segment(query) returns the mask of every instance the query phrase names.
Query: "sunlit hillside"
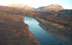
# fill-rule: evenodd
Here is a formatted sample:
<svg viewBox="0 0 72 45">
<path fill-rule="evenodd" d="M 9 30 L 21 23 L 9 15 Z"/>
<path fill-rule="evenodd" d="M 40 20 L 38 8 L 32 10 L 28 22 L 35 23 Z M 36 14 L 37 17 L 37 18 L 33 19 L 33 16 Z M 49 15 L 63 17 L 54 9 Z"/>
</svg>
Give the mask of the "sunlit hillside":
<svg viewBox="0 0 72 45">
<path fill-rule="evenodd" d="M 29 6 L 25 4 L 11 4 L 7 6 L 11 7 L 22 8 L 26 9 L 27 10 L 33 10 L 33 7 Z"/>
</svg>

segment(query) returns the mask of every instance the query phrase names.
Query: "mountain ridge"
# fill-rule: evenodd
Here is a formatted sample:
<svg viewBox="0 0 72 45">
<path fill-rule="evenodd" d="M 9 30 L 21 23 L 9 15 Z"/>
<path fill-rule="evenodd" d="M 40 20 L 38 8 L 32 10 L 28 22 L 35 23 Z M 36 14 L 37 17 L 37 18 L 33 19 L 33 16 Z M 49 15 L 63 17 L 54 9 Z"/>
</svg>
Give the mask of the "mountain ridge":
<svg viewBox="0 0 72 45">
<path fill-rule="evenodd" d="M 57 4 L 52 4 L 50 5 L 41 7 L 37 8 L 37 9 L 45 11 L 56 11 L 57 12 L 64 9 L 61 5 Z"/>
<path fill-rule="evenodd" d="M 7 6 L 10 7 L 19 8 L 23 9 L 28 10 L 33 10 L 34 8 L 25 4 L 11 4 Z"/>
</svg>

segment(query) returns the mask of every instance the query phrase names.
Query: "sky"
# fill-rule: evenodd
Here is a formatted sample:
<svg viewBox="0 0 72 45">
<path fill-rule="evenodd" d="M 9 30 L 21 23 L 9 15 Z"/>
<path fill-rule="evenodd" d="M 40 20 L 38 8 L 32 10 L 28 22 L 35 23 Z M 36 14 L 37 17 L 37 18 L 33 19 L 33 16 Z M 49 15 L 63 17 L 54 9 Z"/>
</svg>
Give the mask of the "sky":
<svg viewBox="0 0 72 45">
<path fill-rule="evenodd" d="M 6 6 L 10 4 L 14 4 L 12 3 L 16 4 L 14 3 L 19 4 L 17 3 L 21 4 L 25 4 L 30 6 L 36 8 L 43 6 L 47 6 L 51 4 L 58 4 L 62 6 L 64 7 L 62 8 L 68 9 L 72 9 L 72 0 L 0 0 L 0 5 L 5 5 Z"/>
</svg>

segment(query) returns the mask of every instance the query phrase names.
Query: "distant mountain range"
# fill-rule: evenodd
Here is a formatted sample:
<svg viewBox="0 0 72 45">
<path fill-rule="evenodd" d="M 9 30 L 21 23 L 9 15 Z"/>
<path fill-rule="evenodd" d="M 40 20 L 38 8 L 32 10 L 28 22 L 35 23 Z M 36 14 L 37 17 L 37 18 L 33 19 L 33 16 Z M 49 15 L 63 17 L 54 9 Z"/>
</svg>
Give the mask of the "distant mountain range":
<svg viewBox="0 0 72 45">
<path fill-rule="evenodd" d="M 64 9 L 61 5 L 55 4 L 51 4 L 51 5 L 40 7 L 36 9 L 36 10 L 49 11 L 56 11 L 56 12 Z M 24 4 L 11 4 L 7 6 L 11 7 L 20 8 L 22 9 L 29 10 L 35 10 L 35 8 L 29 6 Z"/>
<path fill-rule="evenodd" d="M 43 15 L 41 14 L 47 15 L 51 13 L 52 14 L 53 14 L 62 10 L 64 10 L 64 8 L 60 5 L 56 4 L 52 4 L 50 5 L 37 8 L 37 9 L 24 4 L 11 4 L 7 6 L 0 6 L 0 14 L 8 14 L 6 13 L 11 14 L 18 14 L 31 15 Z"/>
<path fill-rule="evenodd" d="M 33 10 L 34 8 L 29 6 L 25 4 L 11 4 L 7 6 L 17 8 L 19 8 L 27 10 Z"/>
<path fill-rule="evenodd" d="M 55 4 L 51 4 L 51 5 L 40 7 L 36 9 L 47 11 L 56 11 L 56 12 L 64 9 L 61 5 Z"/>
</svg>

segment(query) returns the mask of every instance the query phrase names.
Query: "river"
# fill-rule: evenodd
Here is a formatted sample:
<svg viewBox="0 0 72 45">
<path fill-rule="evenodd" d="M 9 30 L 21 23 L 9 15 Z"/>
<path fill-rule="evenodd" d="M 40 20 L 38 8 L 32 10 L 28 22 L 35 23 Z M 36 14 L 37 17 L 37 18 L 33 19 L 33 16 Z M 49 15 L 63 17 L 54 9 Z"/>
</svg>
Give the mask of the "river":
<svg viewBox="0 0 72 45">
<path fill-rule="evenodd" d="M 53 38 L 55 37 L 51 34 L 47 32 L 43 29 L 41 28 L 43 27 L 40 27 L 39 23 L 36 19 L 28 17 L 23 17 L 25 18 L 24 22 L 29 25 L 29 27 L 30 31 L 34 34 L 36 38 L 40 43 L 40 45 L 64 45 L 64 42 L 62 41 L 57 40 L 59 39 Z"/>
</svg>

